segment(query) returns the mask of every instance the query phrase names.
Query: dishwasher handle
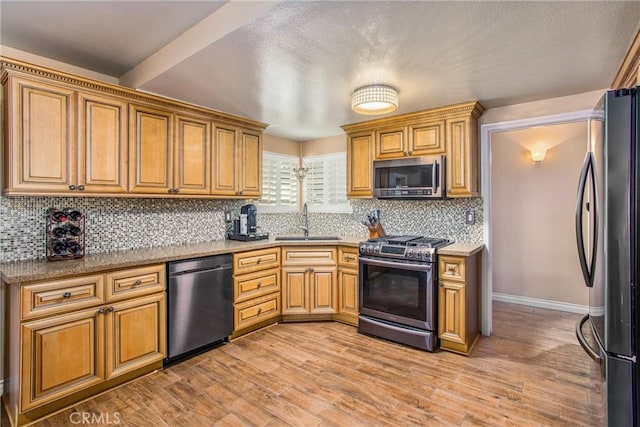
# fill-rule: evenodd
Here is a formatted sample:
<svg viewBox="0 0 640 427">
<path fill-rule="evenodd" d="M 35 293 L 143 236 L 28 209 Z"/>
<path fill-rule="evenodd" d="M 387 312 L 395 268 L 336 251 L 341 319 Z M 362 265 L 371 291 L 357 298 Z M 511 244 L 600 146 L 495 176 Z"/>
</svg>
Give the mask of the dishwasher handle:
<svg viewBox="0 0 640 427">
<path fill-rule="evenodd" d="M 208 272 L 219 271 L 224 270 L 228 270 L 232 268 L 233 267 L 229 264 L 230 265 L 220 265 L 212 267 L 192 269 L 191 270 L 187 270 L 171 273 L 170 272 L 169 277 L 175 277 L 187 274 L 189 274 L 207 271 Z"/>
<path fill-rule="evenodd" d="M 228 269 L 232 269 L 232 257 L 229 253 L 224 255 L 219 255 L 169 262 L 167 265 L 167 272 L 169 276 L 173 276 L 202 271 Z"/>
</svg>

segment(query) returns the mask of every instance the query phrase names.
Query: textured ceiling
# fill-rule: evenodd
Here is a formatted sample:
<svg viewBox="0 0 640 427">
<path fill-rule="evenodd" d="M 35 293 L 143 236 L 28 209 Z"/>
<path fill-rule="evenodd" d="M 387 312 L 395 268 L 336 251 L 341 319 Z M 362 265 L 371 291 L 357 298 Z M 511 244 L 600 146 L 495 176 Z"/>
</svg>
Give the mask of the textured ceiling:
<svg viewBox="0 0 640 427">
<path fill-rule="evenodd" d="M 579 93 L 609 87 L 640 24 L 640 2 L 389 2 L 385 1 L 329 2 L 81 2 L 14 2 L 3 0 L 0 4 L 1 19 L 0 40 L 1 44 L 122 78 L 121 82 L 136 88 L 270 123 L 267 133 L 296 140 L 314 139 L 342 133 L 339 125 L 371 119 L 350 111 L 350 96 L 353 89 L 368 83 L 387 83 L 400 89 L 400 105 L 395 114 L 477 99 L 489 108 Z"/>
</svg>

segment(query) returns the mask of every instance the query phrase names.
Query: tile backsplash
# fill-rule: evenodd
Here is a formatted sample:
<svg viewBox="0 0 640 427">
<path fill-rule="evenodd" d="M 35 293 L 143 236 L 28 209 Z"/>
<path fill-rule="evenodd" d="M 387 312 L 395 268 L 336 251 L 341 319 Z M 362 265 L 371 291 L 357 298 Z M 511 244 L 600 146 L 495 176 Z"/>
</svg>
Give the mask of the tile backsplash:
<svg viewBox="0 0 640 427">
<path fill-rule="evenodd" d="M 86 214 L 86 253 L 94 253 L 224 239 L 225 232 L 224 211 L 231 210 L 237 216 L 240 206 L 248 202 L 233 200 L 112 198 L 31 197 L 0 197 L 0 262 L 45 258 L 45 212 L 49 207 L 78 209 Z M 457 241 L 482 242 L 482 198 L 433 201 L 395 201 L 355 199 L 351 201 L 353 213 L 309 213 L 310 233 L 368 237 L 368 230 L 360 223 L 372 209 L 381 209 L 381 221 L 388 234 L 417 234 L 450 238 Z M 262 230 L 275 234 L 301 233 L 302 217 L 301 213 L 275 214 L 261 213 L 258 207 L 258 223 Z M 476 225 L 465 225 L 465 214 L 467 210 L 474 210 L 476 215 Z"/>
</svg>

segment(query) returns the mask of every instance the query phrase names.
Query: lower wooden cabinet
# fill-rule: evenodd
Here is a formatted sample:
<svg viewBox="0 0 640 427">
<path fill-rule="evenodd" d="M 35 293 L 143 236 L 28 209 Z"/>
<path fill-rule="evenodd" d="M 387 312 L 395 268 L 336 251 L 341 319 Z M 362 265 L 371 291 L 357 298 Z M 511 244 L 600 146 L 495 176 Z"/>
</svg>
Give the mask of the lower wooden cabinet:
<svg viewBox="0 0 640 427">
<path fill-rule="evenodd" d="M 284 247 L 283 252 L 283 264 L 282 268 L 283 290 L 282 294 L 283 302 L 282 312 L 284 320 L 331 320 L 337 311 L 338 303 L 337 270 L 337 247 Z"/>
<path fill-rule="evenodd" d="M 256 329 L 278 321 L 281 314 L 280 277 L 280 248 L 270 248 L 233 254 L 234 276 L 234 327 L 233 338 Z"/>
<path fill-rule="evenodd" d="M 337 312 L 333 319 L 358 326 L 359 302 L 358 258 L 358 249 L 350 247 L 338 247 L 338 269 L 337 273 L 338 287 L 338 305 Z"/>
<path fill-rule="evenodd" d="M 165 264 L 152 266 L 32 284 L 8 286 L 6 339 L 7 351 L 5 400 L 8 414 L 14 425 L 28 424 L 57 410 L 147 372 L 161 368 L 166 349 Z M 103 284 L 130 283 L 139 283 L 128 295 L 124 290 L 113 303 L 112 286 Z"/>
<path fill-rule="evenodd" d="M 439 255 L 438 316 L 438 336 L 440 340 L 440 347 L 445 350 L 466 354 L 470 353 L 479 335 L 479 272 L 480 252 L 467 257 Z"/>
</svg>

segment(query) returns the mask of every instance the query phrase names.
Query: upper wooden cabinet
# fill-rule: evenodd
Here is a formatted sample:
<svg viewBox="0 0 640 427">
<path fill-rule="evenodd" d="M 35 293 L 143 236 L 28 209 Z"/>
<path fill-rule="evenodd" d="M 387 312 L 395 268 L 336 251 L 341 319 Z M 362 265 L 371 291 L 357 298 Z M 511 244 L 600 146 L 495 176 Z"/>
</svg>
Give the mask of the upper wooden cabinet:
<svg viewBox="0 0 640 427">
<path fill-rule="evenodd" d="M 53 194 L 164 197 L 162 196 L 257 198 L 261 197 L 262 133 L 266 124 L 105 83 L 5 58 L 0 56 L 4 129 L 4 195 L 20 195 Z"/>
<path fill-rule="evenodd" d="M 121 99 L 80 92 L 78 96 L 78 177 L 76 185 L 77 190 L 89 193 L 98 192 L 123 193 L 127 191 L 128 179 L 128 171 L 126 166 L 128 162 L 127 117 L 127 103 Z"/>
<path fill-rule="evenodd" d="M 6 192 L 42 193 L 51 192 L 71 192 L 70 186 L 75 185 L 77 173 L 75 119 L 75 92 L 70 88 L 48 84 L 40 80 L 17 77 L 9 77 L 3 84 L 3 97 L 6 103 L 4 109 L 5 127 L 5 159 L 4 182 Z"/>
<path fill-rule="evenodd" d="M 372 170 L 373 152 L 373 132 L 359 133 L 347 135 L 347 195 L 351 198 L 371 198 L 373 194 L 373 174 Z"/>
<path fill-rule="evenodd" d="M 228 126 L 216 126 L 213 147 L 213 174 L 212 195 L 235 196 L 254 198 L 260 198 L 262 189 L 262 138 L 260 132 L 253 132 Z"/>
<path fill-rule="evenodd" d="M 372 164 L 373 157 L 377 160 L 444 154 L 446 158 L 446 197 L 473 197 L 479 195 L 479 163 L 478 120 L 485 108 L 476 101 L 454 105 L 402 115 L 341 126 L 347 134 L 348 172 L 349 182 L 348 197 L 372 197 Z M 365 146 L 374 152 L 372 160 L 366 161 Z M 373 135 L 369 145 L 365 144 L 366 135 Z M 357 145 L 360 155 L 349 155 L 350 151 L 353 153 Z M 352 182 L 357 182 L 359 186 L 355 188 Z"/>
</svg>

